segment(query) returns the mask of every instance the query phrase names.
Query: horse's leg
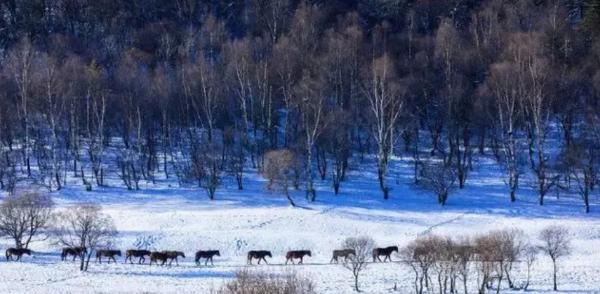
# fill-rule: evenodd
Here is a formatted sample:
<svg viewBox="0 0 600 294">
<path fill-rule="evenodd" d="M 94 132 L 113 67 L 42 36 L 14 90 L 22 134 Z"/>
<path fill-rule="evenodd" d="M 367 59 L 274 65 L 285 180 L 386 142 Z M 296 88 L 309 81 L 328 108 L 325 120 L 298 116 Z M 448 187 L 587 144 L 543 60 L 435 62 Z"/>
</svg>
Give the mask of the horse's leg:
<svg viewBox="0 0 600 294">
<path fill-rule="evenodd" d="M 263 259 L 265 263 L 265 264 L 269 264 L 268 263 L 265 257 L 263 257 Z"/>
<path fill-rule="evenodd" d="M 303 257 L 300 257 L 300 260 L 298 264 L 303 264 Z"/>
</svg>

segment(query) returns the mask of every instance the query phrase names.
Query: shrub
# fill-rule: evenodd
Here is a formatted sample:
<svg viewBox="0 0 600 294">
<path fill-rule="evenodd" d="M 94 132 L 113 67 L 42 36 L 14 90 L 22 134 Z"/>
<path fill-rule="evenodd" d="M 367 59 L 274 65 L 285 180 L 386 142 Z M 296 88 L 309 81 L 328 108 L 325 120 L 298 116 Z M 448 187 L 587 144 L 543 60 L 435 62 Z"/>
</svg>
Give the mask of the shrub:
<svg viewBox="0 0 600 294">
<path fill-rule="evenodd" d="M 294 273 L 279 275 L 260 273 L 252 273 L 246 270 L 236 272 L 236 278 L 224 285 L 217 293 L 220 294 L 311 294 L 316 293 L 313 283 L 309 278 L 301 277 Z"/>
</svg>

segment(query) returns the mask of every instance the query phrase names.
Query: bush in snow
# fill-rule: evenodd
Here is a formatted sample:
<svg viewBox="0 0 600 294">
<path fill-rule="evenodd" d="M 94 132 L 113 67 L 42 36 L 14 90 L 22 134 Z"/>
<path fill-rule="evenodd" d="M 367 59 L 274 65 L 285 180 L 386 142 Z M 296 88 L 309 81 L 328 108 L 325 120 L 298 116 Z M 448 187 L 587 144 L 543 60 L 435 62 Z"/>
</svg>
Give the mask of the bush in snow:
<svg viewBox="0 0 600 294">
<path fill-rule="evenodd" d="M 217 293 L 220 294 L 311 294 L 316 293 L 313 282 L 309 278 L 300 277 L 296 274 L 292 273 L 281 275 L 272 275 L 261 273 L 252 273 L 247 270 L 236 272 L 236 278 L 224 285 Z"/>
</svg>

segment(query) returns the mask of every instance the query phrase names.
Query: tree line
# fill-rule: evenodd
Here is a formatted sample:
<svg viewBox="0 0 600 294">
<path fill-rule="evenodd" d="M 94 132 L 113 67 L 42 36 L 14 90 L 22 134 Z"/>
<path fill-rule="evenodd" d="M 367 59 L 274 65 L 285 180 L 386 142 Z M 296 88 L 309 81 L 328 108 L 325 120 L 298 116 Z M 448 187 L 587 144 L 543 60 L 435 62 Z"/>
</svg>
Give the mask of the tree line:
<svg viewBox="0 0 600 294">
<path fill-rule="evenodd" d="M 325 1 L 276 0 L 214 1 L 183 0 L 97 1 L 5 1 L 0 6 L 0 188 L 13 192 L 20 182 L 33 181 L 52 190 L 62 189 L 68 176 L 79 178 L 88 190 L 106 185 L 106 176 L 117 175 L 127 189 L 139 189 L 140 181 L 155 182 L 157 175 L 199 185 L 213 200 L 224 176 L 234 177 L 240 190 L 248 167 L 260 169 L 276 186 L 302 188 L 311 202 L 316 200 L 315 180 L 330 179 L 337 194 L 351 165 L 375 158 L 379 186 L 385 200 L 391 196 L 389 163 L 396 154 L 406 155 L 414 166 L 414 182 L 436 193 L 439 204 L 445 204 L 452 189 L 465 187 L 480 155 L 491 155 L 503 168 L 510 201 L 516 201 L 523 174 L 531 173 L 541 206 L 552 190 L 569 190 L 581 196 L 587 210 L 598 179 L 600 60 L 600 1 L 518 1 L 489 0 L 445 1 L 391 0 Z"/>
</svg>

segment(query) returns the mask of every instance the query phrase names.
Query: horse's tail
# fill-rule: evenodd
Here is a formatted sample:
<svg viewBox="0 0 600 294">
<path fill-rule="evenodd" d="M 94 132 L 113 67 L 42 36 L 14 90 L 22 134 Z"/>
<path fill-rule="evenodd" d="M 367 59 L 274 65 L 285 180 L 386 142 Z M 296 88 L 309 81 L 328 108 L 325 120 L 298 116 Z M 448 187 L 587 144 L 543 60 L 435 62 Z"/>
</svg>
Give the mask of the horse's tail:
<svg viewBox="0 0 600 294">
<path fill-rule="evenodd" d="M 5 252 L 7 262 L 9 259 L 10 254 L 9 250 L 11 249 L 7 249 Z"/>
</svg>

